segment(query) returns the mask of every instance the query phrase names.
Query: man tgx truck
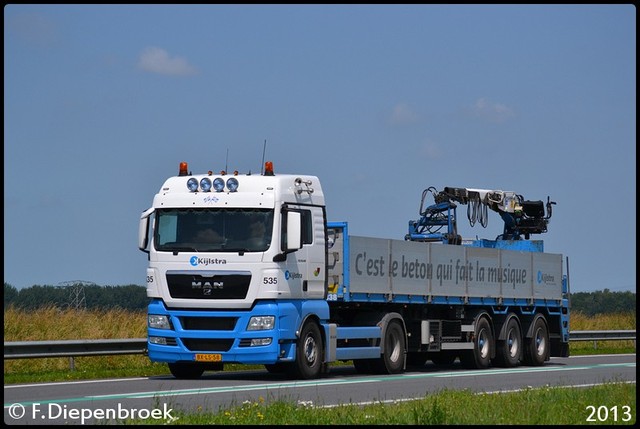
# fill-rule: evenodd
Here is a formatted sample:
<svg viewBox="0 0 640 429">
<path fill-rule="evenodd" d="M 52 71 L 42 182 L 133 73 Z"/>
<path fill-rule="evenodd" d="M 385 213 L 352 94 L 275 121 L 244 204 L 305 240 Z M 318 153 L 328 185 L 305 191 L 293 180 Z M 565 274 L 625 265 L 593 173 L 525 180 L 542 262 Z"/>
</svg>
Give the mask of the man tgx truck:
<svg viewBox="0 0 640 429">
<path fill-rule="evenodd" d="M 276 174 L 270 161 L 259 174 L 215 173 L 192 174 L 184 161 L 177 176 L 168 178 L 140 219 L 138 247 L 148 254 L 146 289 L 148 297 L 148 355 L 151 361 L 167 363 L 175 378 L 198 378 L 207 370 L 222 370 L 224 363 L 263 364 L 269 372 L 284 372 L 297 379 L 314 379 L 329 371 L 331 362 L 352 361 L 357 372 L 392 374 L 404 372 L 408 365 L 423 365 L 429 360 L 442 366 L 458 360 L 467 368 L 508 367 L 543 364 L 553 356 L 568 356 L 569 325 L 568 276 L 563 270 L 563 255 L 544 252 L 542 241 L 531 240 L 529 235 L 546 232 L 553 202 L 547 201 L 547 216 L 542 201 L 529 201 L 512 192 L 465 188 L 445 188 L 441 193 L 430 187 L 423 193 L 419 220 L 411 221 L 405 239 L 388 239 L 350 235 L 347 222 L 327 222 L 324 194 L 317 176 Z M 469 221 L 485 225 L 488 208 L 499 213 L 504 221 L 504 232 L 494 240 L 465 240 L 457 233 L 457 204 L 467 205 Z M 430 191 L 436 199 L 432 205 L 424 202 Z"/>
</svg>

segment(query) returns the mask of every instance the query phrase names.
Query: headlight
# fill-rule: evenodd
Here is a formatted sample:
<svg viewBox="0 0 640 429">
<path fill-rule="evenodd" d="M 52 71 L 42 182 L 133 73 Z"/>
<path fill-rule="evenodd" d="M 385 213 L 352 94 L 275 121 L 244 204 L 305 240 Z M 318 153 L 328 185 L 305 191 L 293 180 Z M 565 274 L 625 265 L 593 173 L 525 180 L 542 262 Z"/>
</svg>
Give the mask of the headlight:
<svg viewBox="0 0 640 429">
<path fill-rule="evenodd" d="M 193 178 L 188 179 L 187 184 L 188 189 L 192 192 L 196 192 L 198 188 L 198 183 L 197 179 Z"/>
<path fill-rule="evenodd" d="M 148 315 L 148 325 L 150 328 L 165 329 L 171 329 L 171 327 L 168 316 L 164 315 Z"/>
<path fill-rule="evenodd" d="M 211 188 L 212 184 L 210 179 L 205 177 L 206 178 L 201 179 L 200 184 L 200 186 L 203 192 L 209 192 Z"/>
<path fill-rule="evenodd" d="M 227 180 L 227 188 L 228 188 L 230 192 L 236 192 L 239 184 L 237 179 L 232 177 Z"/>
<path fill-rule="evenodd" d="M 264 330 L 270 330 L 274 328 L 275 324 L 275 316 L 253 316 L 250 320 L 247 327 L 247 331 Z"/>
</svg>

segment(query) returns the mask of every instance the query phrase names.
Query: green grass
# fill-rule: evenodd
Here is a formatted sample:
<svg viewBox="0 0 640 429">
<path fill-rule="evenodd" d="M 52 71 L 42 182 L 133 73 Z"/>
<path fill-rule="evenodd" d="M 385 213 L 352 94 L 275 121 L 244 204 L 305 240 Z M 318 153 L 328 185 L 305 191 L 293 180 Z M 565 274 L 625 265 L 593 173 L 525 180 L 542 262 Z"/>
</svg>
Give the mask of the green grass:
<svg viewBox="0 0 640 429">
<path fill-rule="evenodd" d="M 588 388 L 553 388 L 527 389 L 519 392 L 501 393 L 474 393 L 467 390 L 460 391 L 444 390 L 416 400 L 375 403 L 367 405 L 349 404 L 327 407 L 316 404 L 284 400 L 272 400 L 261 398 L 256 402 L 247 402 L 213 411 L 201 407 L 195 412 L 184 412 L 172 408 L 171 416 L 174 420 L 162 423 L 185 425 L 411 425 L 530 425 L 636 424 L 636 384 L 611 383 Z M 136 424 L 156 424 L 160 422 L 147 420 L 131 420 L 123 423 Z M 593 415 L 589 406 L 606 407 L 606 414 L 602 409 Z M 595 421 L 588 421 L 591 415 Z"/>
</svg>

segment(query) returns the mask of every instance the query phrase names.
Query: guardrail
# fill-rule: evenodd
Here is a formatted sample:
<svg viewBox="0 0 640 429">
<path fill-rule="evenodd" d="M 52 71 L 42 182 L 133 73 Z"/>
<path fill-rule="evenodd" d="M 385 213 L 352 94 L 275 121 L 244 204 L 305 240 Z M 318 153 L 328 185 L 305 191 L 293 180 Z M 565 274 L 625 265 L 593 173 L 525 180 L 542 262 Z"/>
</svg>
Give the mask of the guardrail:
<svg viewBox="0 0 640 429">
<path fill-rule="evenodd" d="M 636 330 L 614 330 L 604 331 L 586 330 L 584 331 L 571 331 L 569 341 L 594 341 L 617 340 L 636 340 Z"/>
<path fill-rule="evenodd" d="M 147 338 L 140 338 L 138 339 L 72 340 L 46 341 L 30 341 L 4 342 L 4 359 L 50 358 L 59 357 L 69 357 L 69 365 L 71 370 L 75 370 L 75 364 L 74 357 L 114 355 L 146 354 Z"/>
<path fill-rule="evenodd" d="M 138 339 L 70 340 L 52 341 L 30 341 L 4 342 L 4 359 L 42 358 L 63 357 L 98 356 L 103 355 L 136 354 L 142 354 L 146 353 L 147 338 L 140 338 Z"/>
<path fill-rule="evenodd" d="M 59 357 L 69 357 L 71 367 L 73 368 L 73 357 L 108 355 L 133 354 L 146 354 L 147 339 L 142 337 L 137 339 L 75 340 L 51 341 L 30 341 L 4 342 L 4 359 L 48 358 Z M 636 341 L 636 330 L 610 330 L 608 331 L 571 331 L 569 341 L 593 341 L 596 349 L 596 341 L 627 340 Z"/>
</svg>

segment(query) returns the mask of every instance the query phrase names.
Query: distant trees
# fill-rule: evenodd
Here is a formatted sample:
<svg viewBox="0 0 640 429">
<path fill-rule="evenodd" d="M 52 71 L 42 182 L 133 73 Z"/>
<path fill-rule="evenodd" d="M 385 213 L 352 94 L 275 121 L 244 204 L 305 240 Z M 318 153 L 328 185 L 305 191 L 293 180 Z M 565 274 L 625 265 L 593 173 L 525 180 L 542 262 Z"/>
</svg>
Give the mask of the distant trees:
<svg viewBox="0 0 640 429">
<path fill-rule="evenodd" d="M 93 309 L 105 309 L 120 308 L 130 310 L 138 310 L 146 308 L 149 302 L 145 287 L 137 285 L 115 286 L 83 285 L 74 285 L 64 286 L 36 285 L 18 290 L 8 283 L 4 283 L 4 308 L 12 304 L 15 308 L 31 310 L 47 306 L 53 306 L 61 308 L 71 307 Z M 78 295 L 82 295 L 80 301 Z"/>
<path fill-rule="evenodd" d="M 602 291 L 588 292 L 580 292 L 571 294 L 571 310 L 580 312 L 586 315 L 591 316 L 600 314 L 623 313 L 636 313 L 636 293 L 628 291 L 622 292 L 613 292 L 606 288 Z"/>
<path fill-rule="evenodd" d="M 4 307 L 11 305 L 17 308 L 34 310 L 41 307 L 53 305 L 60 308 L 79 305 L 77 293 L 80 286 L 83 294 L 82 307 L 89 309 L 104 309 L 119 308 L 131 310 L 145 309 L 149 303 L 144 286 L 136 285 L 114 286 L 84 285 L 52 286 L 44 286 L 36 285 L 18 290 L 11 285 L 4 282 Z M 636 312 L 636 293 L 628 291 L 622 292 L 613 292 L 608 289 L 601 291 L 572 293 L 571 298 L 571 311 L 577 311 L 589 316 L 600 314 L 632 313 Z"/>
</svg>

